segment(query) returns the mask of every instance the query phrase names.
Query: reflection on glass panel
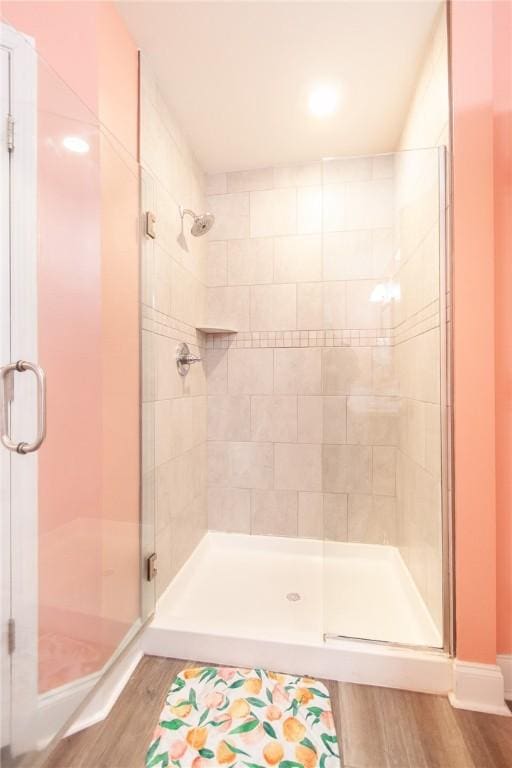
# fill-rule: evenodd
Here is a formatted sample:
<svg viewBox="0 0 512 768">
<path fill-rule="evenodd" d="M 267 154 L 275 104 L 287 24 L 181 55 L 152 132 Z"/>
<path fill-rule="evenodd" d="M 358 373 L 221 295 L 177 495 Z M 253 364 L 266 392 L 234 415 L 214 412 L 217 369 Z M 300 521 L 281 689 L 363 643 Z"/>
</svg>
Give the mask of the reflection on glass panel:
<svg viewBox="0 0 512 768">
<path fill-rule="evenodd" d="M 11 595 L 3 610 L 16 619 L 16 647 L 7 676 L 11 681 L 11 702 L 2 700 L 3 732 L 9 732 L 13 757 L 44 748 L 67 721 L 113 659 L 140 627 L 139 417 L 139 329 L 138 306 L 139 276 L 139 179 L 137 159 L 98 123 L 97 119 L 47 65 L 33 53 L 36 88 L 23 107 L 32 110 L 32 136 L 24 134 L 21 118 L 18 143 L 11 167 L 13 189 L 17 192 L 11 201 L 11 219 L 32 233 L 33 274 L 26 272 L 28 263 L 13 246 L 11 257 L 11 292 L 20 299 L 9 316 L 14 360 L 27 356 L 22 339 L 30 339 L 32 355 L 47 374 L 47 436 L 38 453 L 29 458 L 14 456 L 10 481 L 11 513 Z M 14 424 L 24 396 L 16 380 L 12 414 Z M 31 186 L 35 189 L 35 216 L 30 216 L 29 198 Z M 35 145 L 34 163 L 30 164 L 24 140 Z"/>
<path fill-rule="evenodd" d="M 344 298 L 344 314 L 339 316 L 341 333 L 324 357 L 324 431 L 323 462 L 326 634 L 412 645 L 441 647 L 443 630 L 442 582 L 441 438 L 440 257 L 440 149 L 428 149 L 371 157 L 333 159 L 323 162 L 323 230 L 325 278 L 337 282 L 323 294 L 325 304 L 333 291 Z"/>
</svg>

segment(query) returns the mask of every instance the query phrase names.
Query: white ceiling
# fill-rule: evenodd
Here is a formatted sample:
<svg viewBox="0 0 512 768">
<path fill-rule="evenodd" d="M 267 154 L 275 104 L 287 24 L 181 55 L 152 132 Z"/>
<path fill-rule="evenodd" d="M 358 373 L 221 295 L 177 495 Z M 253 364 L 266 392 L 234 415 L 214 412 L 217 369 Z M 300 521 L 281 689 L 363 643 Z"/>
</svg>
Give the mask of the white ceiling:
<svg viewBox="0 0 512 768">
<path fill-rule="evenodd" d="M 165 97 L 187 137 L 202 168 L 210 173 L 279 164 L 308 161 L 328 156 L 385 152 L 396 147 L 415 81 L 441 0 L 376 1 L 350 0 L 346 2 L 122 2 L 117 4 L 132 34 L 156 74 Z M 341 88 L 342 104 L 336 115 L 319 120 L 308 113 L 307 102 L 310 89 L 317 83 L 333 83 Z"/>
</svg>

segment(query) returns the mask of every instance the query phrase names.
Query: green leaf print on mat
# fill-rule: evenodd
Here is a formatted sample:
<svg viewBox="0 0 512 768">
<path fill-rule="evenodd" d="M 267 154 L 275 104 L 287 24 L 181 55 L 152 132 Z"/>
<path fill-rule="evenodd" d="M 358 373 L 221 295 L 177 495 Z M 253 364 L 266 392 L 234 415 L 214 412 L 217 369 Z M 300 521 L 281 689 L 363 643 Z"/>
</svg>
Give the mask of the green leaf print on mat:
<svg viewBox="0 0 512 768">
<path fill-rule="evenodd" d="M 179 719 L 174 719 L 169 721 L 161 721 L 160 726 L 169 730 L 177 730 L 188 724 Z"/>
<path fill-rule="evenodd" d="M 260 724 L 258 719 L 253 719 L 253 720 L 246 722 L 230 731 L 230 735 L 240 734 L 249 732 L 253 730 Z"/>
<path fill-rule="evenodd" d="M 264 730 L 267 734 L 268 735 L 275 739 L 277 739 L 277 735 L 273 727 L 267 722 L 263 722 L 263 726 Z"/>
</svg>

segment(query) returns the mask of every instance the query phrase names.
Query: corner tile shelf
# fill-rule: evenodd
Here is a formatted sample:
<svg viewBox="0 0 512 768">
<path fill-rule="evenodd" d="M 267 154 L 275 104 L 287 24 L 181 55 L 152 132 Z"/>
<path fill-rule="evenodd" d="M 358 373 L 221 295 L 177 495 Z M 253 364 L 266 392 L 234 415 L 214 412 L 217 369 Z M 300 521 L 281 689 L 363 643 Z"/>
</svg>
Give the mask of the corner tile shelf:
<svg viewBox="0 0 512 768">
<path fill-rule="evenodd" d="M 196 330 L 200 331 L 206 334 L 230 334 L 237 333 L 237 329 L 232 329 L 220 327 L 206 326 L 199 326 Z"/>
</svg>

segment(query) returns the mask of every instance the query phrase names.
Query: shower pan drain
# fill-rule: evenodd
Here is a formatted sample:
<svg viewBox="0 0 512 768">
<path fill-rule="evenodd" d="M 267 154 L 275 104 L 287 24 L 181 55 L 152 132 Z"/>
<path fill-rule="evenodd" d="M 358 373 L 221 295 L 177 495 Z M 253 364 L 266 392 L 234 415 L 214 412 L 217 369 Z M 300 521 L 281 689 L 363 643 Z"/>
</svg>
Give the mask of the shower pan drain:
<svg viewBox="0 0 512 768">
<path fill-rule="evenodd" d="M 294 602 L 301 600 L 301 596 L 299 593 L 295 592 L 291 592 L 286 595 L 286 599 L 289 601 Z"/>
</svg>

